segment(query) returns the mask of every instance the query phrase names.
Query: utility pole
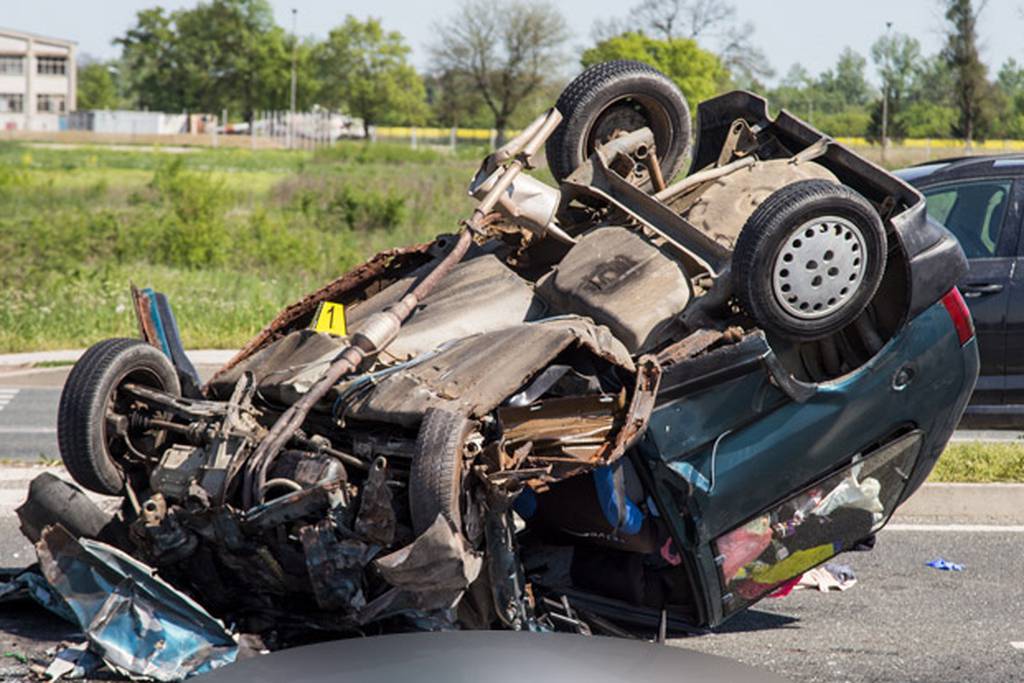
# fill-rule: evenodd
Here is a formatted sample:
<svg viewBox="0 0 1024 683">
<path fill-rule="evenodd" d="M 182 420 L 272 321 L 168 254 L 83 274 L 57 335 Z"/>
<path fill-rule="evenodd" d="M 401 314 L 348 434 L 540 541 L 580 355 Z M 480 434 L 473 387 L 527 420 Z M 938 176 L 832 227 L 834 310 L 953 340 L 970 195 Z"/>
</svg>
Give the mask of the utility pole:
<svg viewBox="0 0 1024 683">
<path fill-rule="evenodd" d="M 891 77 L 891 68 L 890 53 L 887 49 L 886 58 L 885 73 L 882 86 L 883 94 L 881 130 L 882 136 L 882 143 L 881 158 L 883 165 L 886 161 L 888 142 L 888 108 L 889 80 Z M 886 22 L 886 35 L 890 35 L 892 26 L 892 22 Z"/>
<path fill-rule="evenodd" d="M 293 50 L 292 59 L 290 97 L 290 116 L 288 128 L 288 148 L 291 149 L 293 144 L 296 110 L 297 88 L 297 62 L 298 40 L 296 29 L 297 8 L 292 8 L 292 15 Z"/>
</svg>

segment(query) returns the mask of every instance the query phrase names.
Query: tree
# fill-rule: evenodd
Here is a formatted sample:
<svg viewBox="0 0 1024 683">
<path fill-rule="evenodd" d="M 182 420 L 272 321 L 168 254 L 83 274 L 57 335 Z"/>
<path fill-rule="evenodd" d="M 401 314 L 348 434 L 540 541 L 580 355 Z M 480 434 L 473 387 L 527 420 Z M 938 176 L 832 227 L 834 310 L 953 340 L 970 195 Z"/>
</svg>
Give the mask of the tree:
<svg viewBox="0 0 1024 683">
<path fill-rule="evenodd" d="M 681 38 L 695 39 L 712 31 L 723 24 L 734 20 L 736 13 L 735 7 L 720 0 L 644 0 L 630 12 L 637 18 L 642 26 L 648 27 L 656 37 L 666 40 Z"/>
<path fill-rule="evenodd" d="M 425 122 L 427 111 L 423 81 L 408 61 L 410 50 L 401 33 L 383 30 L 380 20 L 371 18 L 361 21 L 350 15 L 341 26 L 331 30 L 326 41 L 316 46 L 313 52 L 315 71 L 320 82 L 320 103 L 330 107 L 343 107 L 356 117 L 362 118 L 366 126 L 382 123 L 419 124 Z"/>
<path fill-rule="evenodd" d="M 112 64 L 107 62 L 90 60 L 83 58 L 79 63 L 77 70 L 77 109 L 82 110 L 113 109 L 119 105 L 119 98 L 117 86 L 111 70 L 117 68 Z"/>
<path fill-rule="evenodd" d="M 758 89 L 763 88 L 762 80 L 772 78 L 776 74 L 763 50 L 753 45 L 751 40 L 754 30 L 753 23 L 747 22 L 740 26 L 735 26 L 723 35 L 723 39 L 717 53 L 724 64 L 743 87 Z"/>
<path fill-rule="evenodd" d="M 256 109 L 283 108 L 288 101 L 291 56 L 284 31 L 274 23 L 268 0 L 212 0 L 200 3 L 191 9 L 166 13 L 160 8 L 139 11 L 135 25 L 114 42 L 122 46 L 122 60 L 137 106 L 166 111 L 183 110 L 217 112 L 225 108 L 241 111 L 248 120 Z"/>
<path fill-rule="evenodd" d="M 755 27 L 750 21 L 739 25 L 736 20 L 737 12 L 733 4 L 719 0 L 643 0 L 640 4 L 633 7 L 625 19 L 612 19 L 595 22 L 591 31 L 594 42 L 601 43 L 621 34 L 632 32 L 643 33 L 659 39 L 668 40 L 683 38 L 693 39 L 706 48 L 713 45 L 715 54 L 743 87 L 754 88 L 762 87 L 761 80 L 772 77 L 774 73 L 765 54 L 750 41 Z"/>
<path fill-rule="evenodd" d="M 129 80 L 128 86 L 135 106 L 146 109 L 169 111 L 179 110 L 187 106 L 183 82 L 176 78 L 179 71 L 175 46 L 176 40 L 173 18 L 160 7 L 138 11 L 136 18 L 136 24 L 113 42 L 122 46 L 121 60 Z"/>
<path fill-rule="evenodd" d="M 493 124 L 493 118 L 489 109 L 467 74 L 455 71 L 449 71 L 428 75 L 425 79 L 428 103 L 432 110 L 433 120 L 442 126 L 488 128 Z"/>
<path fill-rule="evenodd" d="M 435 26 L 437 40 L 430 49 L 434 74 L 461 74 L 472 84 L 490 111 L 501 142 L 504 138 L 504 132 L 523 101 L 545 86 L 556 75 L 562 46 L 568 35 L 565 20 L 554 5 L 539 1 L 511 0 L 501 3 L 490 3 L 483 0 L 466 0 L 455 14 Z"/>
<path fill-rule="evenodd" d="M 997 135 L 1007 138 L 1017 138 L 1024 137 L 1024 67 L 1011 57 L 1001 66 L 997 75 L 996 88 L 1000 112 Z"/>
<path fill-rule="evenodd" d="M 955 132 L 969 143 L 978 135 L 983 134 L 991 119 L 991 90 L 986 76 L 987 68 L 981 61 L 977 45 L 977 18 L 986 5 L 984 1 L 975 9 L 971 0 L 946 0 L 946 19 L 949 24 L 946 45 L 941 54 L 952 71 L 955 87 L 955 104 L 959 114 Z"/>
<path fill-rule="evenodd" d="M 846 106 L 862 106 L 867 103 L 871 92 L 865 73 L 866 67 L 866 59 L 858 53 L 847 46 L 838 58 L 835 69 L 824 72 L 819 78 L 818 85 L 829 97 L 840 101 Z"/>
<path fill-rule="evenodd" d="M 887 137 L 902 138 L 906 136 L 906 131 L 901 127 L 898 115 L 911 93 L 921 55 L 920 43 L 914 38 L 902 33 L 887 33 L 879 38 L 871 47 L 871 56 L 877 68 L 881 83 L 882 96 L 885 101 L 879 100 L 874 108 L 869 132 L 871 136 L 880 139 L 882 135 L 883 107 L 887 108 Z"/>
<path fill-rule="evenodd" d="M 700 48 L 694 40 L 686 38 L 659 40 L 636 32 L 624 34 L 602 42 L 584 52 L 581 61 L 584 67 L 605 61 L 622 59 L 640 61 L 651 65 L 673 80 L 690 102 L 697 103 L 716 95 L 729 85 L 729 72 L 715 55 Z"/>
</svg>

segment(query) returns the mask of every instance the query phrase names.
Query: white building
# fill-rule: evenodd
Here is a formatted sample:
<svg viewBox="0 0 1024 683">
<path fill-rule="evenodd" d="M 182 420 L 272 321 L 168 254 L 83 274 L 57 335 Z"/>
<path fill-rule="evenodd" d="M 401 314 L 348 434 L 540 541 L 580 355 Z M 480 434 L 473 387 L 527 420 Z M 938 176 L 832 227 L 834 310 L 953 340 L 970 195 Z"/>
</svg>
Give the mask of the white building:
<svg viewBox="0 0 1024 683">
<path fill-rule="evenodd" d="M 76 109 L 76 42 L 46 37 L 25 32 L 0 28 L 0 130 L 59 130 L 63 116 Z"/>
</svg>

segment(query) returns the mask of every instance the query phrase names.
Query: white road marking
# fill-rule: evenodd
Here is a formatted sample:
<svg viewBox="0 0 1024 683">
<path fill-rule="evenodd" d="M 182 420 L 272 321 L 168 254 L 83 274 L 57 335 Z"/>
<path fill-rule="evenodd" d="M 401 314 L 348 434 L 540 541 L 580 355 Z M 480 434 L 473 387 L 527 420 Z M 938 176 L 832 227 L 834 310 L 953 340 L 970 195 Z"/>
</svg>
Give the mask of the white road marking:
<svg viewBox="0 0 1024 683">
<path fill-rule="evenodd" d="M 976 533 L 1024 533 L 1024 525 L 973 524 L 910 524 L 894 523 L 886 526 L 883 530 L 896 531 L 923 532 L 953 532 Z"/>
<path fill-rule="evenodd" d="M 1011 647 L 1012 647 L 1019 650 L 1024 650 L 1024 641 L 1011 641 L 1010 643 Z"/>
<path fill-rule="evenodd" d="M 56 434 L 58 430 L 54 427 L 23 427 L 19 426 L 9 427 L 0 426 L 0 435 L 9 434 L 20 434 L 41 435 Z"/>
<path fill-rule="evenodd" d="M 20 390 L 18 389 L 0 389 L 0 412 L 15 398 Z"/>
</svg>

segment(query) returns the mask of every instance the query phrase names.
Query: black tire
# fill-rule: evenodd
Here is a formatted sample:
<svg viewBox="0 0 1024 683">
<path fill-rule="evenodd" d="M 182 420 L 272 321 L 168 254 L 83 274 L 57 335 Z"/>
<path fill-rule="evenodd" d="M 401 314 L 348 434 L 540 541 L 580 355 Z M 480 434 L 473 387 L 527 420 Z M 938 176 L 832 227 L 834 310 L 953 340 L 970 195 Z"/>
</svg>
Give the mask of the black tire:
<svg viewBox="0 0 1024 683">
<path fill-rule="evenodd" d="M 411 517 L 414 532 L 418 535 L 426 531 L 441 513 L 461 531 L 461 511 L 460 507 L 464 446 L 473 424 L 460 414 L 436 408 L 429 408 L 426 412 L 418 433 L 413 459 L 411 464 L 409 488 Z"/>
<path fill-rule="evenodd" d="M 106 414 L 109 403 L 117 399 L 117 388 L 127 380 L 179 396 L 181 392 L 178 376 L 173 366 L 164 354 L 149 344 L 133 339 L 107 339 L 90 347 L 72 369 L 61 395 L 58 412 L 58 442 L 62 460 L 76 482 L 88 489 L 101 494 L 118 495 L 124 490 L 125 472 L 123 457 L 126 446 L 114 434 L 108 434 Z"/>
<path fill-rule="evenodd" d="M 663 176 L 667 182 L 678 172 L 689 152 L 691 133 L 690 111 L 685 97 L 671 80 L 653 67 L 640 62 L 620 60 L 601 63 L 590 67 L 577 76 L 562 92 L 555 106 L 564 118 L 546 143 L 546 154 L 549 167 L 556 180 L 560 181 L 567 177 L 592 154 L 596 146 L 606 141 L 615 129 L 629 132 L 646 126 L 652 129 Z"/>
<path fill-rule="evenodd" d="M 795 341 L 812 341 L 832 335 L 850 324 L 861 314 L 876 292 L 884 274 L 887 246 L 885 230 L 879 215 L 870 203 L 850 188 L 826 180 L 815 179 L 795 182 L 772 193 L 752 214 L 740 232 L 732 258 L 732 284 L 740 303 L 757 324 L 766 330 Z M 821 264 L 813 258 L 804 263 L 793 263 L 809 272 L 799 271 L 795 277 L 804 279 L 800 284 L 801 291 L 808 292 L 807 278 L 814 275 L 820 287 L 823 277 L 839 277 L 836 281 L 825 281 L 824 285 L 833 289 L 843 286 L 847 273 L 831 266 L 825 267 L 825 257 L 833 258 L 829 245 L 838 244 L 853 251 L 845 252 L 845 256 L 856 257 L 863 242 L 863 263 L 858 275 L 850 272 L 850 281 L 857 282 L 854 291 L 839 290 L 828 294 L 809 293 L 804 299 L 781 292 L 790 286 L 786 281 L 774 279 L 774 269 L 778 263 L 780 276 L 789 276 L 785 259 L 801 248 L 811 251 L 810 242 L 805 245 L 796 231 L 802 229 L 813 239 L 826 238 Z M 823 217 L 838 217 L 849 224 L 844 228 L 838 221 L 829 227 L 814 226 L 821 233 L 810 230 L 805 224 Z M 851 268 L 861 265 L 856 258 L 843 267 Z M 834 298 L 812 304 L 815 296 Z M 799 307 L 807 310 L 799 316 L 791 309 Z M 858 242 L 856 232 L 863 236 Z"/>
</svg>

